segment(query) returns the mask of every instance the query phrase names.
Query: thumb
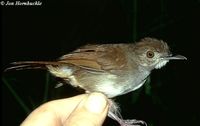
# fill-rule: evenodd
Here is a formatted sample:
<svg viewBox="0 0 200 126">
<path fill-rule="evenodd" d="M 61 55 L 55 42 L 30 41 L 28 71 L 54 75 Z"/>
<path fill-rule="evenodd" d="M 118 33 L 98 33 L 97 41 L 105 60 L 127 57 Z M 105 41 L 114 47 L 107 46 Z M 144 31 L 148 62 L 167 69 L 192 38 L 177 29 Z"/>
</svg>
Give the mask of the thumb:
<svg viewBox="0 0 200 126">
<path fill-rule="evenodd" d="M 100 93 L 91 93 L 90 95 L 81 101 L 79 105 L 76 108 L 70 115 L 66 121 L 65 121 L 64 125 L 67 126 L 84 126 L 82 125 L 91 126 L 101 126 L 103 123 L 107 115 L 108 109 L 109 107 L 108 102 L 106 96 Z"/>
</svg>

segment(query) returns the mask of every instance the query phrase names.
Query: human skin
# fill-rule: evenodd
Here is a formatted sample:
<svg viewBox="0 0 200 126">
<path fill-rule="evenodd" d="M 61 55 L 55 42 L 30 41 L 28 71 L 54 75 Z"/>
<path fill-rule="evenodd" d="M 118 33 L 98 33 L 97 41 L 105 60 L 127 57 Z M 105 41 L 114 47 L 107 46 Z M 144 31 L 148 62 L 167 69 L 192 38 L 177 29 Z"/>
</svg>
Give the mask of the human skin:
<svg viewBox="0 0 200 126">
<path fill-rule="evenodd" d="M 93 93 L 89 94 L 84 94 L 76 96 L 69 98 L 61 99 L 48 102 L 40 106 L 33 111 L 21 124 L 21 126 L 101 126 L 103 123 L 107 115 L 109 106 L 106 96 L 100 93 Z"/>
</svg>

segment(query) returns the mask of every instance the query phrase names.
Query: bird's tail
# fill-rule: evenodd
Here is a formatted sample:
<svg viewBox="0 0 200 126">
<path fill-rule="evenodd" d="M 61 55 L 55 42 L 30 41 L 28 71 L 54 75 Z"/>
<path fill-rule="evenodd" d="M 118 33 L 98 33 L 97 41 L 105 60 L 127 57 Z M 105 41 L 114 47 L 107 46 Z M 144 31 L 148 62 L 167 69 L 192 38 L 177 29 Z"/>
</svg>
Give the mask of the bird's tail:
<svg viewBox="0 0 200 126">
<path fill-rule="evenodd" d="M 4 72 L 12 70 L 18 70 L 33 69 L 47 69 L 47 65 L 57 66 L 58 65 L 59 65 L 64 63 L 53 61 L 21 61 L 17 62 L 14 62 L 10 64 L 11 66 L 5 69 Z"/>
</svg>

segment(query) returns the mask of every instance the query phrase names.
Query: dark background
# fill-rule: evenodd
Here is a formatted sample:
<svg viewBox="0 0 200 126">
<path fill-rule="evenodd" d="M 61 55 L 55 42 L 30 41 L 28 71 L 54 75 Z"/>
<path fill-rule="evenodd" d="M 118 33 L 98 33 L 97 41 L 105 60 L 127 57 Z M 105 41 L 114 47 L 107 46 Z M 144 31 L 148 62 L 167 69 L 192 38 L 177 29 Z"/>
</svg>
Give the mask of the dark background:
<svg viewBox="0 0 200 126">
<path fill-rule="evenodd" d="M 66 0 L 52 1 L 43 1 L 41 6 L 1 6 L 1 33 L 2 71 L 7 67 L 10 62 L 26 60 L 53 60 L 66 53 L 67 53 L 80 46 L 89 43 L 108 43 L 133 42 L 147 36 L 154 37 L 167 41 L 171 49 L 174 54 L 181 54 L 187 57 L 188 61 L 172 61 L 160 70 L 153 71 L 149 80 L 142 88 L 134 92 L 117 98 L 122 110 L 123 118 L 134 118 L 144 120 L 151 126 L 195 126 L 199 125 L 200 116 L 199 107 L 199 91 L 200 89 L 198 63 L 199 54 L 200 18 L 200 0 L 117 0 Z M 33 70 L 35 71 L 24 70 L 26 71 L 15 71 L 4 73 L 2 77 L 3 83 L 1 84 L 2 102 L 2 126 L 15 125 L 19 125 L 31 110 L 44 102 L 49 100 L 72 96 L 79 92 L 69 86 L 64 86 L 58 89 L 54 89 L 56 82 L 55 78 L 51 77 L 44 71 Z M 106 119 L 105 125 L 119 125 L 110 119 Z M 21 104 L 24 102 L 28 109 Z M 17 100 L 17 95 L 22 101 Z"/>
</svg>

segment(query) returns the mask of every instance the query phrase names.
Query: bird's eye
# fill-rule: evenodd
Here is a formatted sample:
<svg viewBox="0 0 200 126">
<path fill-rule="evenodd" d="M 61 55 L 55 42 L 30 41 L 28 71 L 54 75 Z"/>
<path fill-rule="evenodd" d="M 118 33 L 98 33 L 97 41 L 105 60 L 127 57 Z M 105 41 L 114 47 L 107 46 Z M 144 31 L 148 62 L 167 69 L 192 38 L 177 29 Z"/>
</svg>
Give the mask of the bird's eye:
<svg viewBox="0 0 200 126">
<path fill-rule="evenodd" d="M 154 56 L 154 52 L 152 51 L 147 51 L 146 56 L 149 58 L 153 58 Z"/>
</svg>

